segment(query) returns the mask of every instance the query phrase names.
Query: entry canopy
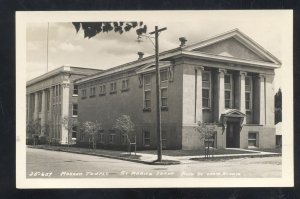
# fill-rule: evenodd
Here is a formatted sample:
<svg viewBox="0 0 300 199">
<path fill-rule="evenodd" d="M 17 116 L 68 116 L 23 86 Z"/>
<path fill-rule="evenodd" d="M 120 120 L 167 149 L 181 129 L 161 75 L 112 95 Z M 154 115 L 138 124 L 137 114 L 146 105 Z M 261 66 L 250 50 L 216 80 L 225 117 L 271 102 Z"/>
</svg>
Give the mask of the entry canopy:
<svg viewBox="0 0 300 199">
<path fill-rule="evenodd" d="M 240 111 L 236 109 L 226 109 L 222 115 L 224 117 L 233 117 L 244 118 L 246 115 Z"/>
<path fill-rule="evenodd" d="M 227 120 L 230 119 L 236 119 L 238 120 L 240 124 L 240 128 L 242 128 L 244 119 L 246 115 L 240 111 L 236 109 L 227 109 L 221 114 L 221 118 L 223 129 L 223 133 L 227 127 Z"/>
</svg>

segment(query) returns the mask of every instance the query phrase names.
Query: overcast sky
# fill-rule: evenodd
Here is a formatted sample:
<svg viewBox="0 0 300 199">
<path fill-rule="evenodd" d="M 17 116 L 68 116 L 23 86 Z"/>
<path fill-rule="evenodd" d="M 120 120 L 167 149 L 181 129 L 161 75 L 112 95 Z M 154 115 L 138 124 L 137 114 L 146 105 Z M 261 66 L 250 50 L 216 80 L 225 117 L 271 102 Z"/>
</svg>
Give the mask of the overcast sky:
<svg viewBox="0 0 300 199">
<path fill-rule="evenodd" d="M 153 31 L 156 24 L 161 28 L 167 26 L 167 30 L 161 33 L 159 37 L 160 41 L 160 51 L 168 50 L 179 46 L 180 43 L 178 38 L 183 36 L 187 38 L 187 45 L 195 43 L 212 36 L 237 28 L 262 46 L 282 61 L 282 43 L 284 35 L 284 22 L 282 12 L 248 12 L 244 11 L 234 12 L 216 12 L 212 11 L 200 12 L 196 15 L 190 16 L 182 16 L 183 20 L 172 21 L 173 16 L 161 17 L 158 23 L 151 20 L 142 20 L 148 27 L 148 32 Z M 102 33 L 90 39 L 84 39 L 82 30 L 77 34 L 74 27 L 70 22 L 49 22 L 48 47 L 48 59 L 49 71 L 54 69 L 63 65 L 94 68 L 101 69 L 105 69 L 138 59 L 137 51 L 145 52 L 145 56 L 154 54 L 154 45 L 147 39 L 143 39 L 143 42 L 138 43 L 135 31 L 126 32 L 121 35 L 113 32 L 107 33 Z M 29 80 L 46 72 L 47 54 L 47 23 L 28 23 L 26 31 L 27 51 L 26 57 L 27 61 L 26 72 L 26 79 Z M 276 70 L 275 88 L 280 87 L 281 73 L 282 69 Z M 140 16 L 135 19 L 140 22 Z M 180 12 L 176 14 L 180 15 Z"/>
</svg>

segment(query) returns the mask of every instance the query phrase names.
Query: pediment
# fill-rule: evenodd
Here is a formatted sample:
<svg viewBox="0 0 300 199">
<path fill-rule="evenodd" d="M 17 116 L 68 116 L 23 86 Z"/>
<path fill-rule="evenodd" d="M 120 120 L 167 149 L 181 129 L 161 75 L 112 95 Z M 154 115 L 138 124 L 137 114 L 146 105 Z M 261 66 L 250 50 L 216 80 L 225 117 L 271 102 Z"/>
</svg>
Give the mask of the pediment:
<svg viewBox="0 0 300 199">
<path fill-rule="evenodd" d="M 247 36 L 239 31 L 238 28 L 234 30 L 230 31 L 221 35 L 216 36 L 193 45 L 185 47 L 184 50 L 198 52 L 215 55 L 223 57 L 232 57 L 247 60 L 260 61 L 278 64 L 281 64 L 280 60 L 279 60 L 274 56 L 262 47 Z"/>
<path fill-rule="evenodd" d="M 224 117 L 245 117 L 245 114 L 240 111 L 236 109 L 228 109 L 221 115 Z"/>
</svg>

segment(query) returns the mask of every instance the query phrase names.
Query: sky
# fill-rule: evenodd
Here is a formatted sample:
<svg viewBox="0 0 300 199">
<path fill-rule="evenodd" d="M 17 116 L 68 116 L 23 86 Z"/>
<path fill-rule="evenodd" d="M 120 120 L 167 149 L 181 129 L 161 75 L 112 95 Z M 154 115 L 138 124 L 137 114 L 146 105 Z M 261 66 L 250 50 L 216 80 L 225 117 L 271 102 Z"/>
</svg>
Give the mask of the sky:
<svg viewBox="0 0 300 199">
<path fill-rule="evenodd" d="M 279 59 L 282 60 L 283 55 L 284 26 L 284 22 L 282 12 L 248 12 L 244 11 L 234 12 L 223 12 L 205 11 L 190 15 L 186 15 L 179 12 L 175 12 L 167 15 L 150 18 L 137 17 L 136 21 L 143 21 L 148 27 L 148 32 L 153 31 L 156 24 L 160 28 L 167 27 L 167 30 L 162 32 L 159 37 L 159 41 L 160 51 L 168 50 L 180 46 L 179 37 L 184 36 L 187 40 L 187 45 L 193 44 L 205 39 L 228 31 L 237 28 L 255 41 Z M 137 51 L 145 52 L 145 56 L 154 55 L 154 44 L 148 39 L 143 37 L 142 42 L 137 42 L 137 36 L 134 30 L 120 34 L 112 32 L 108 33 L 101 33 L 90 39 L 84 38 L 82 30 L 77 33 L 72 23 L 68 22 L 51 21 L 49 24 L 48 41 L 48 72 L 63 65 L 89 68 L 106 69 L 138 59 Z M 47 71 L 47 34 L 48 22 L 35 22 L 26 24 L 26 79 L 29 80 L 43 74 Z M 282 63 L 282 68 L 275 71 L 275 89 L 280 88 L 284 64 Z"/>
</svg>

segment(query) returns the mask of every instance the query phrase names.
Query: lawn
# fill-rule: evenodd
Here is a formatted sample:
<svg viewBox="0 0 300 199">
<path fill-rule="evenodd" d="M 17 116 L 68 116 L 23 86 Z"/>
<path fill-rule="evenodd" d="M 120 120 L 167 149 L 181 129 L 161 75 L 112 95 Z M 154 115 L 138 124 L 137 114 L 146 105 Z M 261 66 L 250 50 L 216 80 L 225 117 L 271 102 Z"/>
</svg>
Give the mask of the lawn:
<svg viewBox="0 0 300 199">
<path fill-rule="evenodd" d="M 252 149 L 252 150 L 264 152 L 281 153 L 280 154 L 282 153 L 282 149 L 280 148 L 270 148 L 268 149 Z"/>
<path fill-rule="evenodd" d="M 205 155 L 205 153 L 204 149 L 199 149 L 201 150 L 163 150 L 162 153 L 163 155 L 174 156 L 194 156 Z M 213 152 L 214 155 L 234 154 L 252 154 L 257 153 L 259 152 L 254 152 L 238 150 L 226 149 L 214 149 Z M 155 150 L 145 150 L 143 151 L 138 151 L 138 153 L 153 154 L 157 154 L 157 151 Z M 212 148 L 211 151 L 209 152 L 212 152 Z"/>
</svg>

